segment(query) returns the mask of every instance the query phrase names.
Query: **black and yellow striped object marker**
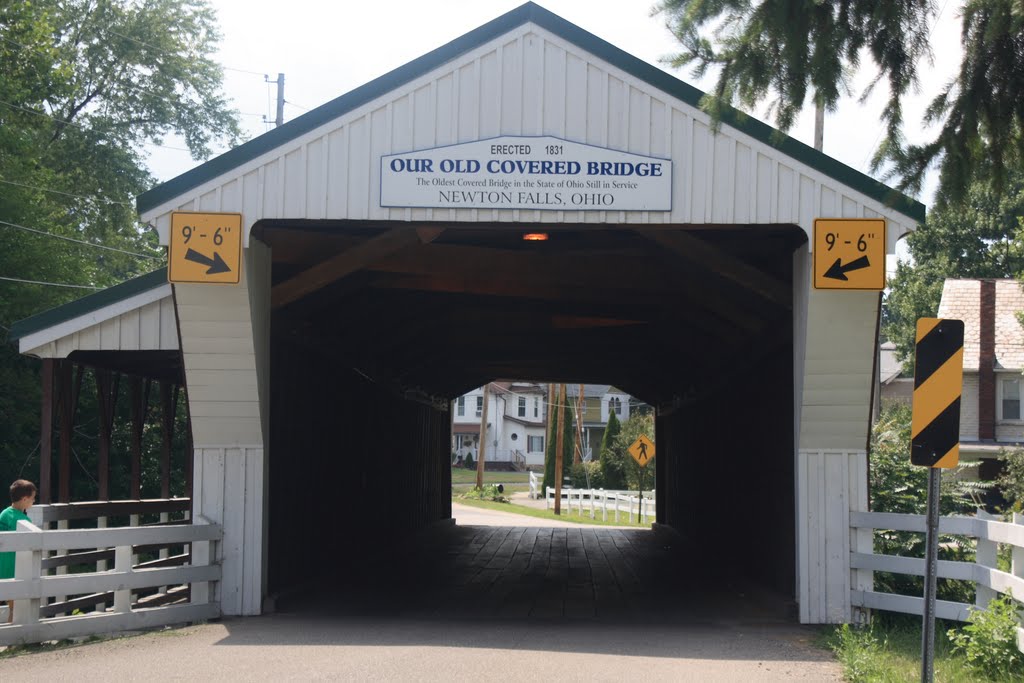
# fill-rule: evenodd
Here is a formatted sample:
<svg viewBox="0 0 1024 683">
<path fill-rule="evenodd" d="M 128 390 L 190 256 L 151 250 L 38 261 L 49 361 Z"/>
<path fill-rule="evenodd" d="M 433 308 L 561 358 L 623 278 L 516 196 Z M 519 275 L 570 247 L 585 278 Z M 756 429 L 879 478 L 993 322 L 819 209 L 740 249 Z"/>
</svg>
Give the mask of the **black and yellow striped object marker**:
<svg viewBox="0 0 1024 683">
<path fill-rule="evenodd" d="M 911 462 L 915 465 L 939 468 L 952 468 L 959 463 L 960 404 L 962 389 L 964 324 L 961 320 L 922 318 L 917 321 L 912 422 Z"/>
</svg>

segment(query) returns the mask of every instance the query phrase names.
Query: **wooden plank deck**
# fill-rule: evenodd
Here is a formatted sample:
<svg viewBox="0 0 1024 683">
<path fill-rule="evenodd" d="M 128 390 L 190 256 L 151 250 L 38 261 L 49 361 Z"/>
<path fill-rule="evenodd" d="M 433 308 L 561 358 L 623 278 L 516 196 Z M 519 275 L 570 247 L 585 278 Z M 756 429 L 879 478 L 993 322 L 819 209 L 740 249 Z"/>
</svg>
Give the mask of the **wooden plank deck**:
<svg viewBox="0 0 1024 683">
<path fill-rule="evenodd" d="M 708 560 L 699 550 L 670 546 L 652 531 L 592 528 L 545 528 L 457 526 L 379 555 L 353 553 L 352 571 L 311 585 L 308 589 L 278 600 L 277 611 L 287 613 L 325 612 L 339 616 L 370 614 L 436 619 L 579 619 L 603 621 L 749 621 L 796 622 L 795 610 L 789 598 L 765 590 L 716 566 L 703 570 Z"/>
</svg>

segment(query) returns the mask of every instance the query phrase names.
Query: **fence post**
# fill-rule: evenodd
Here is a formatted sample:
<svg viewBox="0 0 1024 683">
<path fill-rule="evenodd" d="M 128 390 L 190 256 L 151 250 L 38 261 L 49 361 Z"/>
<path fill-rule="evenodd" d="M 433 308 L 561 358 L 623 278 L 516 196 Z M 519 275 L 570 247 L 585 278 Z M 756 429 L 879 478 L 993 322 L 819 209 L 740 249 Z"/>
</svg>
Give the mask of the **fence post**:
<svg viewBox="0 0 1024 683">
<path fill-rule="evenodd" d="M 992 569 L 997 569 L 998 544 L 979 535 L 977 539 L 976 564 Z M 976 586 L 976 597 L 975 604 L 980 609 L 987 609 L 989 601 L 997 597 L 998 592 L 979 583 Z M 987 521 L 993 520 L 998 521 L 999 517 L 987 513 L 979 508 L 976 514 L 976 519 Z"/>
<path fill-rule="evenodd" d="M 550 511 L 551 505 L 551 497 L 552 491 L 551 487 L 546 487 L 545 491 L 545 495 L 546 509 Z"/>
<path fill-rule="evenodd" d="M 97 517 L 97 529 L 108 528 L 108 517 L 104 516 Z M 96 566 L 96 572 L 105 572 L 108 568 L 108 562 L 105 560 L 98 560 Z M 101 602 L 96 604 L 94 611 L 98 613 L 106 611 L 106 604 Z"/>
<path fill-rule="evenodd" d="M 1024 579 L 1024 547 L 1012 546 L 1011 573 L 1016 577 Z M 1012 522 L 1019 525 L 1024 525 L 1024 515 L 1017 513 L 1013 513 Z"/>
<path fill-rule="evenodd" d="M 133 562 L 132 545 L 126 545 L 124 546 L 116 546 L 115 551 L 114 570 L 116 574 L 123 574 L 127 575 L 132 572 Z M 115 613 L 129 613 L 131 610 L 131 589 L 128 588 L 114 591 L 113 609 Z"/>
<path fill-rule="evenodd" d="M 42 548 L 38 547 L 30 550 L 17 552 L 15 562 L 15 579 L 20 580 L 34 582 L 37 587 L 41 588 L 41 574 Z M 14 601 L 14 623 L 24 626 L 31 636 L 39 620 L 41 599 L 37 597 Z M 41 541 L 42 530 L 30 522 L 22 520 L 17 523 L 16 531 L 36 534 L 36 538 Z M 27 643 L 29 638 L 23 638 Z"/>
</svg>

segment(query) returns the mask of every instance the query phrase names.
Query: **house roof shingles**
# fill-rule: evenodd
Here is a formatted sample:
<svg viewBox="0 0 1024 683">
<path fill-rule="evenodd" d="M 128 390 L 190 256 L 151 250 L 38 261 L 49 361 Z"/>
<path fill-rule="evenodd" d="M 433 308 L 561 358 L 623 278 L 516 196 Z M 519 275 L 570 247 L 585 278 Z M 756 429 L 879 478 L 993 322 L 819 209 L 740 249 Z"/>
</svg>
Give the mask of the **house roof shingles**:
<svg viewBox="0 0 1024 683">
<path fill-rule="evenodd" d="M 996 368 L 1019 370 L 1024 369 L 1024 331 L 1017 319 L 1017 312 L 1024 311 L 1024 290 L 1018 281 L 1010 279 L 995 280 L 995 354 Z M 944 284 L 937 317 L 962 320 L 965 326 L 964 339 L 964 370 L 977 371 L 980 366 L 980 303 L 981 281 L 976 279 L 947 279 Z"/>
</svg>

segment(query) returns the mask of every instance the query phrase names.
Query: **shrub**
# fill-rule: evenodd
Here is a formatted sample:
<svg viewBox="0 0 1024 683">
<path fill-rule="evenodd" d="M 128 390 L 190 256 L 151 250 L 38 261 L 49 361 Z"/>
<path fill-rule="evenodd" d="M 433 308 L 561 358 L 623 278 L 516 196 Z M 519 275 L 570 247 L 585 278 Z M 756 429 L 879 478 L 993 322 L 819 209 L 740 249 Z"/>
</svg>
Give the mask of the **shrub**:
<svg viewBox="0 0 1024 683">
<path fill-rule="evenodd" d="M 461 494 L 460 498 L 465 499 L 469 499 L 491 501 L 505 503 L 509 503 L 510 499 L 501 493 L 497 485 L 486 485 L 481 489 L 473 488 Z"/>
<path fill-rule="evenodd" d="M 969 665 L 994 680 L 1020 680 L 1024 673 L 1024 657 L 1016 647 L 1018 622 L 1017 615 L 1018 604 L 1009 594 L 990 600 L 987 610 L 971 609 L 968 625 L 948 630 L 948 636 L 955 650 L 963 653 Z"/>
<path fill-rule="evenodd" d="M 573 482 L 573 486 L 577 488 L 606 488 L 601 466 L 598 462 L 589 461 L 572 464 L 570 471 L 570 476 Z"/>
<path fill-rule="evenodd" d="M 467 452 L 466 456 L 464 460 L 464 468 L 471 469 L 475 468 L 475 463 L 472 452 Z"/>
</svg>

